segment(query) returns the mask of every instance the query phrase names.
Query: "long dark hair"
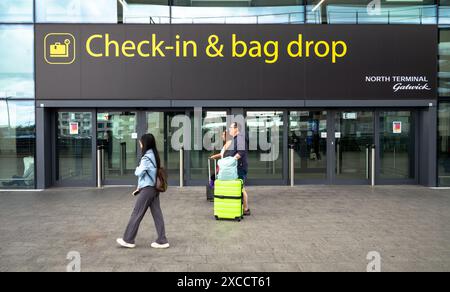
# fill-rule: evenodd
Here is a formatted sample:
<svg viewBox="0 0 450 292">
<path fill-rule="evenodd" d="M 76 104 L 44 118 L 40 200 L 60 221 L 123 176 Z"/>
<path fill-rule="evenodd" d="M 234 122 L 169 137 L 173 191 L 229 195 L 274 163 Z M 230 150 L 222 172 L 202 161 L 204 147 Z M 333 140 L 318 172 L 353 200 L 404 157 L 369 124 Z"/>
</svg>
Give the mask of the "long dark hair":
<svg viewBox="0 0 450 292">
<path fill-rule="evenodd" d="M 156 161 L 158 170 L 159 168 L 160 170 L 161 166 L 159 152 L 158 152 L 156 144 L 156 140 L 153 134 L 146 134 L 142 136 L 140 140 L 143 146 L 142 149 L 142 156 L 143 156 L 148 152 L 146 151 L 152 150 L 154 154 Z"/>
</svg>

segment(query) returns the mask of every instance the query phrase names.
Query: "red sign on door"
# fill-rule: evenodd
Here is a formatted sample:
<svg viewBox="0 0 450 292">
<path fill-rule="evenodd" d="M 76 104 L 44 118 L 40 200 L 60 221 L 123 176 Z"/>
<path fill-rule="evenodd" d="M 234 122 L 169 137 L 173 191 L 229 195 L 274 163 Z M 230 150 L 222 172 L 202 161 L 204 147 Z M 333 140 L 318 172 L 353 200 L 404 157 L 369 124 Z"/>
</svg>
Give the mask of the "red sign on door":
<svg viewBox="0 0 450 292">
<path fill-rule="evenodd" d="M 77 123 L 70 123 L 70 135 L 78 135 L 79 133 L 79 124 Z"/>
<path fill-rule="evenodd" d="M 402 132 L 402 122 L 400 122 L 396 121 L 398 122 L 393 122 L 393 133 L 396 134 L 401 134 Z"/>
</svg>

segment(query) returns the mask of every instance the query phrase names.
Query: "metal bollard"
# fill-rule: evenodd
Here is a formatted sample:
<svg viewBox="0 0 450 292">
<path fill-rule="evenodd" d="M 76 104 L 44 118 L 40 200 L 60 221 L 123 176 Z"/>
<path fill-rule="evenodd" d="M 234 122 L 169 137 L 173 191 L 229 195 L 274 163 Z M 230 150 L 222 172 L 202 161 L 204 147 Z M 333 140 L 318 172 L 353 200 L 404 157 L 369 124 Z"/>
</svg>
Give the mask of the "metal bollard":
<svg viewBox="0 0 450 292">
<path fill-rule="evenodd" d="M 375 145 L 372 145 L 371 148 L 372 153 L 371 154 L 372 157 L 371 162 L 371 185 L 374 186 L 375 186 L 375 168 L 376 150 Z"/>
<path fill-rule="evenodd" d="M 97 149 L 97 188 L 101 188 L 103 187 L 104 165 L 104 147 L 102 146 L 98 146 Z"/>
<path fill-rule="evenodd" d="M 370 159 L 369 159 L 370 157 L 369 152 L 370 146 L 368 143 L 366 146 L 366 179 L 369 180 L 370 176 Z"/>
<path fill-rule="evenodd" d="M 337 157 L 336 161 L 337 167 L 337 174 L 340 175 L 341 173 L 341 157 L 340 146 L 340 142 L 336 142 L 336 150 L 337 148 L 336 152 Z"/>
<path fill-rule="evenodd" d="M 183 188 L 184 186 L 184 152 L 183 148 L 180 148 L 180 174 L 179 172 L 180 178 L 179 176 L 180 182 L 180 188 Z"/>
<path fill-rule="evenodd" d="M 292 145 L 290 148 L 290 181 L 291 187 L 294 187 L 295 185 L 295 178 L 294 155 L 294 148 Z"/>
<path fill-rule="evenodd" d="M 120 142 L 120 159 L 119 163 L 120 173 L 121 176 L 124 176 L 125 172 L 126 164 L 126 142 L 122 142 L 121 144 Z"/>
</svg>

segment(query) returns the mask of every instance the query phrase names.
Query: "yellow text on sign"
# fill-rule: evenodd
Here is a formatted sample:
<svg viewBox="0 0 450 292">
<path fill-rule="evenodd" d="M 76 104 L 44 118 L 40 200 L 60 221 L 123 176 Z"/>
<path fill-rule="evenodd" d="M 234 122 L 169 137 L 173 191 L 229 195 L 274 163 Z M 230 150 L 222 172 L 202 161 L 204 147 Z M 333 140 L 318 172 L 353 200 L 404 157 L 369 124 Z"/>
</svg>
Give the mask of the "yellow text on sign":
<svg viewBox="0 0 450 292">
<path fill-rule="evenodd" d="M 323 58 L 329 58 L 334 65 L 337 61 L 337 60 L 346 56 L 348 51 L 348 47 L 345 41 L 334 41 L 330 42 L 322 40 L 318 41 L 303 41 L 303 34 L 299 34 L 298 39 L 290 42 L 287 46 L 287 54 L 292 58 L 308 58 L 312 57 Z M 252 58 L 265 58 L 265 63 L 270 64 L 276 63 L 279 59 L 280 45 L 279 41 L 270 40 L 263 42 L 252 40 L 254 41 L 247 42 L 238 39 L 237 34 L 232 34 L 232 57 L 237 58 L 251 57 Z"/>
<path fill-rule="evenodd" d="M 139 42 L 135 42 L 131 40 L 127 40 L 121 43 L 116 40 L 112 40 L 109 34 L 102 35 L 100 34 L 96 34 L 89 37 L 86 42 L 86 50 L 89 55 L 96 58 L 107 57 L 113 56 L 118 57 L 123 56 L 129 58 L 133 58 L 137 55 L 144 58 L 153 57 L 166 57 L 166 53 L 169 51 L 175 52 L 175 57 L 189 57 L 187 56 L 197 57 L 198 49 L 196 42 L 192 41 L 181 41 L 179 35 L 177 35 L 174 45 L 167 45 L 165 41 L 158 40 L 157 35 L 152 33 L 151 40 L 143 40 Z"/>
</svg>

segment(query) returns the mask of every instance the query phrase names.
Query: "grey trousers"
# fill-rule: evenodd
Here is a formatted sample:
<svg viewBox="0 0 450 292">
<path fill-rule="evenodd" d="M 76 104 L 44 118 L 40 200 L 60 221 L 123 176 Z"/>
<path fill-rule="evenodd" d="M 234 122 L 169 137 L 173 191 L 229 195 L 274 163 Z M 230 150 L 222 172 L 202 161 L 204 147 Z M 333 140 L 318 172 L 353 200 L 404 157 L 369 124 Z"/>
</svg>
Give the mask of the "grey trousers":
<svg viewBox="0 0 450 292">
<path fill-rule="evenodd" d="M 165 233 L 165 228 L 163 216 L 160 206 L 159 192 L 156 191 L 154 187 L 147 187 L 143 188 L 137 197 L 137 200 L 129 222 L 124 235 L 123 240 L 128 243 L 133 244 L 135 243 L 135 239 L 137 235 L 140 224 L 146 213 L 149 208 L 150 208 L 154 221 L 158 237 L 156 241 L 159 244 L 164 244 L 168 243 Z"/>
</svg>

